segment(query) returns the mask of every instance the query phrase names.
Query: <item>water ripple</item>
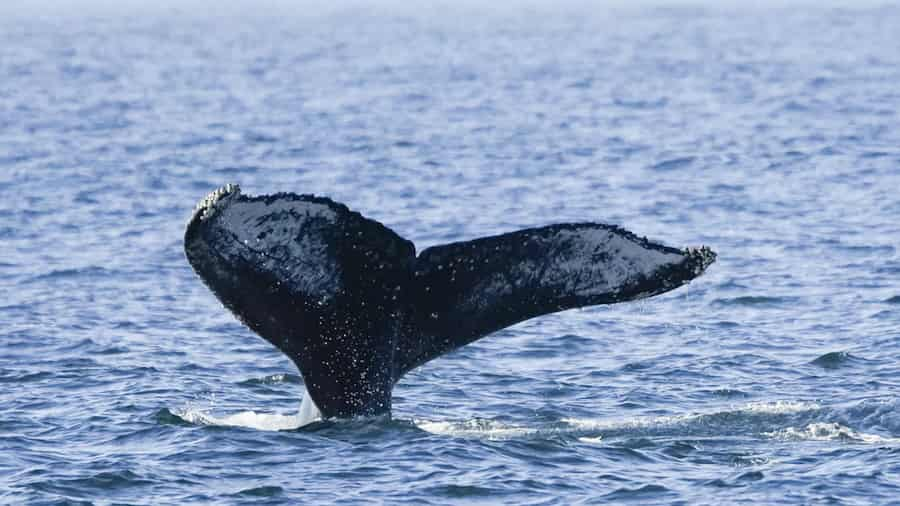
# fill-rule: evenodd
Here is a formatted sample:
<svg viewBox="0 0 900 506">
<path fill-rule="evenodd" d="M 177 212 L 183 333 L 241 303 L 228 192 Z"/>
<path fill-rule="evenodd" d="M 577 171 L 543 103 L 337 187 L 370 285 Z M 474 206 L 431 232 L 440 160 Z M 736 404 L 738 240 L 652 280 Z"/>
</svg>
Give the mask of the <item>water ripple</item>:
<svg viewBox="0 0 900 506">
<path fill-rule="evenodd" d="M 0 384 L 0 504 L 291 504 L 604 503 L 707 504 L 828 503 L 889 504 L 898 497 L 900 357 L 898 153 L 900 10 L 894 6 L 675 6 L 623 5 L 611 11 L 560 1 L 530 7 L 457 5 L 440 12 L 397 3 L 362 9 L 317 5 L 299 10 L 279 0 L 252 12 L 241 2 L 220 2 L 209 17 L 209 2 L 189 0 L 172 9 L 145 3 L 138 15 L 100 1 L 56 6 L 0 2 Z M 192 273 L 181 251 L 184 226 L 197 199 L 228 181 L 256 194 L 289 191 L 327 195 L 379 220 L 422 247 L 561 221 L 608 221 L 676 246 L 707 243 L 722 254 L 705 276 L 675 292 L 640 302 L 568 311 L 521 323 L 414 370 L 396 385 L 393 419 L 322 421 L 300 412 L 304 382 L 291 361 L 235 321 Z"/>
</svg>

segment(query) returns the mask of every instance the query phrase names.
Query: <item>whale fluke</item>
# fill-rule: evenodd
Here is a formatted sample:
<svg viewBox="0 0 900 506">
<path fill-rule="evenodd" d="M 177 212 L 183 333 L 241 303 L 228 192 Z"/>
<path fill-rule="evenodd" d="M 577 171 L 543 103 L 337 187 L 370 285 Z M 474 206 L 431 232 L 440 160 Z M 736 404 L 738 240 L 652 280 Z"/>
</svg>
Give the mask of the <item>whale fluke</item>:
<svg viewBox="0 0 900 506">
<path fill-rule="evenodd" d="M 716 258 L 709 248 L 681 250 L 657 244 L 618 227 L 592 223 L 558 224 L 428 248 L 416 256 L 414 245 L 385 226 L 327 198 L 289 193 L 252 197 L 244 196 L 236 185 L 228 185 L 208 195 L 197 206 L 185 232 L 185 251 L 190 264 L 221 302 L 246 325 L 289 356 L 301 372 L 309 394 L 325 418 L 389 413 L 393 385 L 408 371 L 432 359 L 510 325 L 537 316 L 572 308 L 633 300 L 669 291 L 700 275 Z"/>
<path fill-rule="evenodd" d="M 715 259 L 715 254 L 708 248 L 681 250 L 656 244 L 616 226 L 591 223 L 574 223 L 553 225 L 429 248 L 423 251 L 415 261 L 414 282 L 409 286 L 416 304 L 412 309 L 415 319 L 414 331 L 404 333 L 401 339 L 402 354 L 396 358 L 401 371 L 405 372 L 435 357 L 476 340 L 492 332 L 533 317 L 568 309 L 640 299 L 671 290 L 700 275 Z"/>
</svg>

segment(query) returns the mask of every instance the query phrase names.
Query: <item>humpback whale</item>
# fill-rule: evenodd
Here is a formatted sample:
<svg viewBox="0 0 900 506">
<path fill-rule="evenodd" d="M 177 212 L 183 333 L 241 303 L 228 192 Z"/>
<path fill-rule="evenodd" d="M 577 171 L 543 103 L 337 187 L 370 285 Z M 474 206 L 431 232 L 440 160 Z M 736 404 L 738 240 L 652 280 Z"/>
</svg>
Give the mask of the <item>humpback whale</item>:
<svg viewBox="0 0 900 506">
<path fill-rule="evenodd" d="M 616 226 L 596 223 L 557 224 L 431 247 L 417 254 L 413 244 L 382 224 L 325 197 L 284 193 L 265 196 L 245 196 L 237 185 L 228 184 L 200 200 L 185 230 L 184 245 L 189 264 L 217 297 L 241 322 L 289 356 L 301 373 L 309 395 L 325 419 L 390 414 L 392 387 L 409 370 L 505 327 L 544 314 L 585 306 L 636 300 L 672 290 L 700 275 L 717 257 L 708 247 L 678 249 L 655 243 Z"/>
</svg>

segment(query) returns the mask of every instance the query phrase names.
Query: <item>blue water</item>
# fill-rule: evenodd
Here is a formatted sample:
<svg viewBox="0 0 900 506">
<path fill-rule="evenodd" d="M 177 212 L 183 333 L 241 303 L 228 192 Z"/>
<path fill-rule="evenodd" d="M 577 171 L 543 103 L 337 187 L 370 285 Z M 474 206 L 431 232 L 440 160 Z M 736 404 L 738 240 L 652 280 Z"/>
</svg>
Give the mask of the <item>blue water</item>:
<svg viewBox="0 0 900 506">
<path fill-rule="evenodd" d="M 335 7 L 194 3 L 132 3 L 125 7 L 8 5 L 0 8 L 0 500 L 9 504 L 484 504 L 848 504 L 897 503 L 900 492 L 900 106 L 900 8 L 893 6 L 652 7 L 508 4 L 504 7 Z M 237 322 L 193 274 L 182 253 L 183 228 L 199 198 L 228 181 L 250 194 L 290 191 L 328 195 L 424 246 L 556 222 L 594 220 L 614 223 L 674 246 L 708 244 L 719 253 L 718 263 L 692 285 L 646 301 L 564 312 L 519 324 L 413 371 L 395 390 L 393 420 L 318 423 L 287 431 L 299 408 L 303 381 L 289 360 Z"/>
</svg>

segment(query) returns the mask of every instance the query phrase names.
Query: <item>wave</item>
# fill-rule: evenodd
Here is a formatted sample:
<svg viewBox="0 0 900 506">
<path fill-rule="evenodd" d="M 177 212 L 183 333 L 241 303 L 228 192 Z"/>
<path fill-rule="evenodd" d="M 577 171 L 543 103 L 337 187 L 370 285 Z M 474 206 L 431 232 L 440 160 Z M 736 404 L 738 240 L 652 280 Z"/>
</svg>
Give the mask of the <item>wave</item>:
<svg viewBox="0 0 900 506">
<path fill-rule="evenodd" d="M 477 419 L 460 422 L 415 420 L 417 427 L 432 433 L 466 437 L 482 437 L 487 439 L 536 438 L 555 436 L 565 436 L 593 439 L 644 436 L 693 435 L 722 435 L 743 427 L 762 424 L 765 420 L 790 415 L 814 412 L 822 408 L 816 403 L 780 401 L 772 403 L 752 403 L 736 409 L 710 413 L 648 417 L 636 417 L 625 419 L 611 419 L 567 418 L 548 425 L 537 427 L 522 427 L 484 419 Z"/>
<path fill-rule="evenodd" d="M 86 267 L 78 268 L 56 269 L 51 271 L 33 276 L 28 280 L 32 282 L 42 282 L 78 278 L 102 278 L 100 277 L 110 278 L 115 277 L 119 272 L 101 266 L 91 265 Z"/>
<path fill-rule="evenodd" d="M 839 351 L 823 354 L 809 363 L 826 369 L 836 369 L 856 365 L 863 365 L 871 361 L 870 360 L 854 355 L 847 351 Z"/>
<path fill-rule="evenodd" d="M 485 419 L 478 419 L 455 422 L 443 421 L 413 420 L 416 426 L 430 433 L 455 437 L 484 439 L 489 440 L 571 438 L 587 443 L 599 444 L 638 437 L 725 438 L 743 437 L 752 438 L 806 440 L 837 440 L 855 443 L 878 444 L 900 444 L 900 438 L 886 437 L 862 432 L 833 421 L 828 421 L 829 417 L 842 417 L 814 402 L 794 401 L 780 401 L 766 403 L 752 403 L 736 408 L 706 413 L 620 419 L 569 418 L 541 426 L 523 426 Z"/>
<path fill-rule="evenodd" d="M 796 303 L 799 299 L 798 297 L 784 296 L 740 296 L 731 298 L 718 298 L 713 301 L 714 304 L 726 306 L 770 307 L 774 307 Z"/>
<path fill-rule="evenodd" d="M 799 428 L 795 427 L 789 427 L 775 431 L 763 433 L 763 435 L 775 439 L 791 441 L 841 441 L 874 444 L 900 444 L 900 438 L 879 436 L 880 435 L 862 433 L 835 422 L 815 422 Z"/>
</svg>

